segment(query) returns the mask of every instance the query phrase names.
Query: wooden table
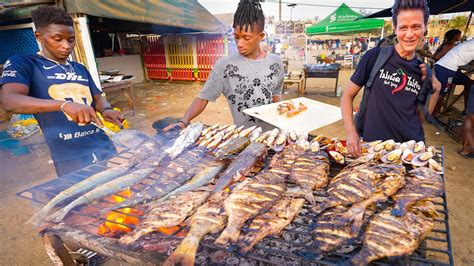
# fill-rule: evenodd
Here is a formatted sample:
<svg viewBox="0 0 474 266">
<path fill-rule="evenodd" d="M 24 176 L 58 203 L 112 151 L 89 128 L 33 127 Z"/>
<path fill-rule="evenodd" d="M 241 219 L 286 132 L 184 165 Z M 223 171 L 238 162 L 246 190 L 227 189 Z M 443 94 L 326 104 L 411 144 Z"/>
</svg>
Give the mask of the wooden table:
<svg viewBox="0 0 474 266">
<path fill-rule="evenodd" d="M 105 93 L 111 92 L 113 91 L 122 90 L 123 93 L 128 102 L 131 106 L 133 111 L 134 111 L 134 105 L 133 90 L 132 79 L 127 79 L 129 80 L 124 80 L 116 82 L 106 82 L 101 84 L 102 91 Z"/>
<path fill-rule="evenodd" d="M 337 93 L 338 80 L 339 74 L 339 68 L 333 69 L 321 69 L 323 70 L 309 69 L 305 68 L 304 71 L 305 80 L 304 83 L 304 87 L 302 91 L 302 95 L 306 89 L 306 83 L 307 85 L 306 79 L 309 78 L 332 78 L 336 79 L 335 86 L 335 97 Z"/>
</svg>

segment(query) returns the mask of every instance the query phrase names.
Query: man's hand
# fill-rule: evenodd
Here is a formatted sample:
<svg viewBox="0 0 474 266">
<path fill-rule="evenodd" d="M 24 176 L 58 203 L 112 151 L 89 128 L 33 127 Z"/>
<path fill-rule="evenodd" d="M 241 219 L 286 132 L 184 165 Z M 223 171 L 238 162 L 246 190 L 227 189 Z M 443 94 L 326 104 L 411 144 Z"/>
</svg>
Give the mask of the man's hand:
<svg viewBox="0 0 474 266">
<path fill-rule="evenodd" d="M 119 112 L 115 110 L 111 109 L 107 109 L 102 112 L 102 116 L 104 119 L 104 120 L 112 123 L 116 125 L 120 128 L 123 128 L 122 122 L 124 119 L 123 115 Z"/>
<path fill-rule="evenodd" d="M 93 122 L 94 122 L 100 126 L 102 126 L 102 122 L 98 118 L 94 109 L 90 106 L 73 102 L 68 102 L 63 105 L 63 109 L 66 114 L 75 122 L 79 124 L 87 124 L 92 121 Z"/>
<path fill-rule="evenodd" d="M 183 129 L 187 126 L 185 124 L 181 122 L 176 122 L 178 123 L 174 123 L 169 125 L 163 129 L 164 134 L 165 133 L 174 128 L 178 127 L 182 129 Z"/>
<path fill-rule="evenodd" d="M 346 140 L 346 147 L 349 154 L 356 158 L 362 156 L 360 142 L 360 138 L 357 132 L 353 132 L 353 133 L 348 134 Z"/>
</svg>

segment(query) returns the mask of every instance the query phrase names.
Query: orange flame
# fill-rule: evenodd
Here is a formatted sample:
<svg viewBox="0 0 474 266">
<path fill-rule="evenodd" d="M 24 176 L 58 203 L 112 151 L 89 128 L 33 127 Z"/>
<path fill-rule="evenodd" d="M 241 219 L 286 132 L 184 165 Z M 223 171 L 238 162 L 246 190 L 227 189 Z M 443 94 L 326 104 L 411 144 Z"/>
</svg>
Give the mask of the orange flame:
<svg viewBox="0 0 474 266">
<path fill-rule="evenodd" d="M 110 234 L 115 235 L 119 233 L 126 233 L 131 232 L 132 229 L 128 226 L 137 225 L 140 219 L 132 215 L 143 215 L 140 211 L 132 208 L 127 207 L 108 212 L 105 216 L 105 222 L 99 225 L 98 232 L 99 235 L 103 235 Z M 106 198 L 106 200 L 117 203 L 121 202 L 130 197 L 132 193 L 130 189 L 125 190 L 115 194 Z M 128 214 L 133 214 L 129 215 Z"/>
</svg>

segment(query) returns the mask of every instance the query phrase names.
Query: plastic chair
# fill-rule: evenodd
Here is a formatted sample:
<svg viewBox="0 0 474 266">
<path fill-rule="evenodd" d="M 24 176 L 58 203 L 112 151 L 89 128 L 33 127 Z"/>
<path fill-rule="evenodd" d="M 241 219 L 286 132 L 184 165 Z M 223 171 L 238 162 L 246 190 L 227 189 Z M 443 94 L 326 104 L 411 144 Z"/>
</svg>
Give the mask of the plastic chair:
<svg viewBox="0 0 474 266">
<path fill-rule="evenodd" d="M 354 68 L 353 67 L 353 59 L 354 61 L 353 55 L 344 55 L 344 60 L 343 64 L 344 68 L 348 63 L 350 65 L 350 69 Z"/>
</svg>

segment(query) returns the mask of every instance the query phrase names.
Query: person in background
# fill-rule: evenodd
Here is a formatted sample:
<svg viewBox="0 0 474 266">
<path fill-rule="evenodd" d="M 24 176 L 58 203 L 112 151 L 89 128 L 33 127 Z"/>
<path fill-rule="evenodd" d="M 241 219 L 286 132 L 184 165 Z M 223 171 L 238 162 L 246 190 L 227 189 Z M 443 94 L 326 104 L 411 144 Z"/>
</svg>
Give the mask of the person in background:
<svg viewBox="0 0 474 266">
<path fill-rule="evenodd" d="M 456 29 L 452 29 L 446 32 L 442 43 L 441 44 L 433 54 L 432 59 L 436 62 L 439 60 L 457 44 L 461 39 L 462 33 L 460 30 Z"/>
<path fill-rule="evenodd" d="M 466 117 L 465 117 L 462 129 L 463 143 L 463 149 L 458 152 L 462 157 L 469 158 L 474 158 L 474 141 L 473 137 L 474 119 L 474 84 L 470 88 L 469 98 L 468 100 L 466 112 Z"/>
<path fill-rule="evenodd" d="M 219 59 L 213 68 L 205 85 L 179 122 L 168 126 L 165 131 L 178 127 L 185 128 L 189 122 L 204 111 L 209 101 L 214 101 L 222 94 L 226 97 L 233 117 L 234 124 L 238 126 L 260 126 L 265 130 L 272 129 L 271 125 L 243 113 L 244 110 L 253 107 L 260 106 L 280 101 L 284 78 L 284 69 L 282 60 L 279 56 L 261 51 L 259 44 L 265 36 L 264 30 L 265 18 L 260 3 L 252 0 L 241 0 L 234 16 L 233 26 L 235 39 L 239 54 Z"/>
<path fill-rule="evenodd" d="M 32 12 L 32 19 L 36 28 L 35 37 L 41 45 L 41 53 L 29 55 L 17 55 L 9 58 L 4 64 L 2 94 L 2 104 L 5 109 L 14 113 L 29 114 L 34 114 L 44 135 L 46 142 L 50 149 L 57 175 L 61 176 L 100 161 L 105 160 L 116 154 L 114 145 L 104 132 L 89 122 L 94 122 L 100 126 L 101 122 L 96 115 L 96 111 L 100 112 L 104 119 L 121 127 L 121 122 L 124 118 L 120 113 L 114 110 L 102 95 L 102 91 L 97 88 L 89 72 L 83 65 L 67 60 L 75 45 L 75 35 L 72 18 L 62 8 L 48 6 L 38 8 Z"/>
<path fill-rule="evenodd" d="M 424 139 L 424 133 L 418 112 L 418 94 L 422 92 L 422 80 L 426 72 L 426 66 L 415 55 L 416 46 L 425 33 L 429 16 L 429 12 L 426 0 L 396 0 L 392 8 L 392 22 L 398 42 L 393 47 L 391 56 L 378 72 L 371 87 L 370 97 L 368 98 L 364 118 L 360 120 L 361 124 L 355 125 L 353 121 L 353 102 L 362 87 L 366 85 L 373 68 L 382 48 L 375 48 L 367 51 L 358 64 L 341 99 L 341 109 L 346 135 L 347 150 L 350 154 L 357 157 L 361 155 L 360 137 L 367 141 L 394 139 L 397 143 L 412 140 L 420 141 Z"/>
</svg>

